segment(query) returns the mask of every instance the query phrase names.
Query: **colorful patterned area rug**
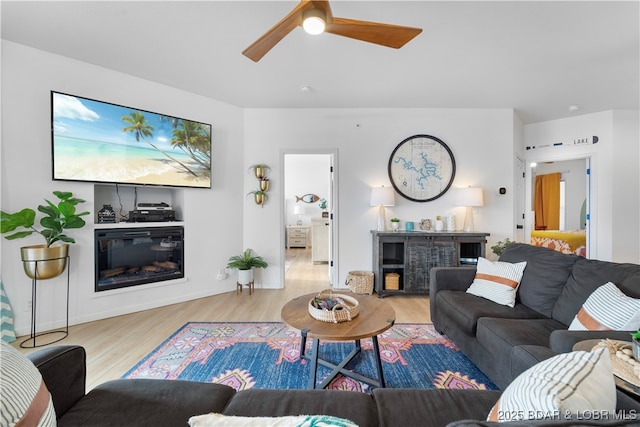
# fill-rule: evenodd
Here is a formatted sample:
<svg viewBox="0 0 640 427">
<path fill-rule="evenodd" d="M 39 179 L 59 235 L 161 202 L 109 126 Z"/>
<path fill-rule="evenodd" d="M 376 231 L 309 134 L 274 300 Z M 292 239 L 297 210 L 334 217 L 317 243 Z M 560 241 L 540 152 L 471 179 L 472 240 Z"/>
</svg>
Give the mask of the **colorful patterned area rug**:
<svg viewBox="0 0 640 427">
<path fill-rule="evenodd" d="M 188 322 L 124 375 L 123 378 L 177 379 L 226 384 L 238 390 L 253 388 L 278 389 L 306 389 L 309 376 L 309 362 L 300 358 L 300 332 L 282 323 L 232 323 Z M 395 325 L 378 337 L 386 385 L 390 388 L 449 388 L 498 389 L 450 340 L 437 333 L 431 324 L 405 324 Z M 347 368 L 371 378 L 377 378 L 371 339 L 362 339 L 362 352 L 351 361 Z M 320 357 L 338 364 L 353 348 L 354 342 L 332 341 L 320 341 Z M 326 388 L 354 391 L 370 392 L 371 386 L 339 374 Z M 331 372 L 321 365 L 318 369 L 318 384 Z M 312 339 L 306 344 L 310 349 Z"/>
</svg>

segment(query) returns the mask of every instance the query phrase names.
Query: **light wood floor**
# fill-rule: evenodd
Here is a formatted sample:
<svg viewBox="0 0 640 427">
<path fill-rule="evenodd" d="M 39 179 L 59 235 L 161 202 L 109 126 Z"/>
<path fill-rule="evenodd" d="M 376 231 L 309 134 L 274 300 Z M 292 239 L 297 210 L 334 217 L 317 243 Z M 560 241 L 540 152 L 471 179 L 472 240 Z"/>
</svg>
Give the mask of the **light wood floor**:
<svg viewBox="0 0 640 427">
<path fill-rule="evenodd" d="M 260 322 L 281 321 L 280 315 L 282 306 L 291 299 L 302 294 L 320 291 L 329 287 L 326 264 L 311 264 L 310 249 L 290 249 L 289 252 L 298 254 L 286 273 L 285 288 L 280 290 L 266 289 L 258 289 L 250 296 L 247 289 L 237 295 L 235 291 L 196 300 L 78 325 L 71 326 L 69 336 L 57 344 L 73 344 L 82 345 L 87 350 L 87 391 L 108 380 L 119 378 L 137 362 L 159 345 L 174 332 L 188 321 L 225 321 L 234 322 L 251 321 Z M 396 312 L 396 323 L 430 322 L 428 296 L 413 295 L 385 297 L 385 301 L 392 305 Z M 13 343 L 17 349 L 24 338 L 22 337 Z M 34 350 L 19 349 L 26 353 Z"/>
</svg>

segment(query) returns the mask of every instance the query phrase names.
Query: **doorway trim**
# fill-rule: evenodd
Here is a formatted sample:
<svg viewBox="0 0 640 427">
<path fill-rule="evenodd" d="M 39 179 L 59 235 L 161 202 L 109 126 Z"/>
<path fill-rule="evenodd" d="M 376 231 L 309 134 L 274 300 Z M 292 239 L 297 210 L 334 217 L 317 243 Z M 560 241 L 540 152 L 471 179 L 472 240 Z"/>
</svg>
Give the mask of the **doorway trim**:
<svg viewBox="0 0 640 427">
<path fill-rule="evenodd" d="M 280 194 L 282 194 L 282 199 L 280 205 L 280 235 L 286 239 L 285 182 L 286 173 L 285 168 L 285 159 L 286 155 L 329 155 L 332 171 L 326 171 L 329 175 L 330 187 L 329 204 L 330 208 L 329 215 L 330 228 L 329 249 L 329 280 L 332 287 L 336 287 L 336 273 L 338 270 L 337 259 L 338 261 L 338 227 L 337 214 L 339 210 L 338 205 L 338 190 L 339 186 L 338 181 L 338 149 L 280 149 Z M 285 245 L 281 245 L 280 251 L 281 267 L 282 287 L 285 288 L 286 278 L 285 264 L 286 258 L 286 249 Z"/>
</svg>

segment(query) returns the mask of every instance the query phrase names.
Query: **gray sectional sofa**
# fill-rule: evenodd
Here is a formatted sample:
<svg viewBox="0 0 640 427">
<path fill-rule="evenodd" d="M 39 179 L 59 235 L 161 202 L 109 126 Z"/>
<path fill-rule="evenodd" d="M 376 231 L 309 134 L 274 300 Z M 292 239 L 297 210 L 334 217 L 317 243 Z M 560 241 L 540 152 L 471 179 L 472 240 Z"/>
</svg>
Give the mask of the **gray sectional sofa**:
<svg viewBox="0 0 640 427">
<path fill-rule="evenodd" d="M 67 345 L 41 349 L 30 354 L 29 358 L 39 370 L 52 396 L 58 426 L 109 427 L 117 426 L 154 427 L 187 426 L 187 420 L 192 416 L 215 412 L 227 415 L 258 417 L 275 417 L 291 415 L 327 415 L 348 419 L 362 427 L 433 426 L 466 426 L 495 425 L 483 421 L 501 394 L 501 391 L 430 389 L 373 389 L 372 394 L 331 390 L 280 390 L 252 389 L 237 392 L 226 385 L 173 380 L 127 379 L 108 381 L 85 393 L 86 353 L 81 346 Z M 508 424 L 518 426 L 543 425 L 563 426 L 584 425 L 638 425 L 638 421 L 632 418 L 625 420 L 604 420 L 519 422 Z M 640 414 L 640 403 L 627 399 L 618 399 L 617 410 L 627 414 Z"/>
<path fill-rule="evenodd" d="M 608 338 L 630 341 L 629 331 L 569 331 L 568 326 L 591 293 L 602 284 L 611 281 L 629 296 L 640 299 L 640 265 L 606 262 L 565 254 L 541 247 L 517 243 L 508 246 L 499 260 L 512 263 L 527 261 L 526 267 L 518 289 L 515 307 L 511 308 L 465 292 L 474 279 L 476 268 L 434 268 L 431 273 L 430 294 L 431 319 L 436 329 L 448 337 L 502 390 L 518 375 L 535 363 L 558 353 L 571 352 L 574 344 L 583 340 L 595 338 Z"/>
</svg>

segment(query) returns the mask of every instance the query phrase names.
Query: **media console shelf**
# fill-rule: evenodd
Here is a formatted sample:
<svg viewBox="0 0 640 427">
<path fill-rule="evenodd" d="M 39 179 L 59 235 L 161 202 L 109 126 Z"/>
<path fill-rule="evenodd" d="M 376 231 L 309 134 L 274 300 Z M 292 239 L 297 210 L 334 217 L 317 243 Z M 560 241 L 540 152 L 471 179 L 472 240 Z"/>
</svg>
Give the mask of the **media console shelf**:
<svg viewBox="0 0 640 427">
<path fill-rule="evenodd" d="M 386 294 L 429 294 L 429 274 L 432 267 L 458 267 L 464 265 L 476 265 L 478 257 L 484 257 L 488 233 L 476 232 L 425 232 L 421 231 L 407 232 L 383 232 L 372 230 L 372 236 L 374 284 L 378 296 L 382 297 Z"/>
</svg>

